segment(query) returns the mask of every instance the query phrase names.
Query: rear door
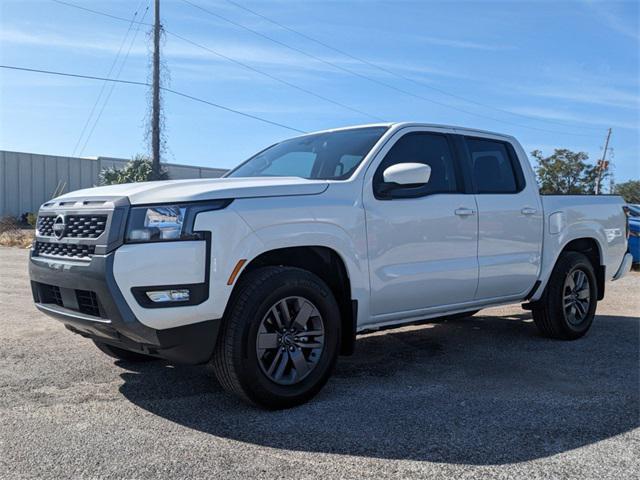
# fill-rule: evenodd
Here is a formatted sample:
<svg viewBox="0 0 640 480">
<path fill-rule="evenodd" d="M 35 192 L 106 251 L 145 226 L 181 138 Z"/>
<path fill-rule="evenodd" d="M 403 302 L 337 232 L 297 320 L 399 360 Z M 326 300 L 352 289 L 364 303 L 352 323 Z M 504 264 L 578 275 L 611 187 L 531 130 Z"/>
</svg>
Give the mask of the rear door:
<svg viewBox="0 0 640 480">
<path fill-rule="evenodd" d="M 500 137 L 479 137 L 463 136 L 463 142 L 466 147 L 467 164 L 474 188 L 479 215 L 478 246 L 479 279 L 476 299 L 487 299 L 518 295 L 525 296 L 533 287 L 538 277 L 541 255 L 543 218 L 537 184 L 527 180 L 514 145 Z"/>
</svg>

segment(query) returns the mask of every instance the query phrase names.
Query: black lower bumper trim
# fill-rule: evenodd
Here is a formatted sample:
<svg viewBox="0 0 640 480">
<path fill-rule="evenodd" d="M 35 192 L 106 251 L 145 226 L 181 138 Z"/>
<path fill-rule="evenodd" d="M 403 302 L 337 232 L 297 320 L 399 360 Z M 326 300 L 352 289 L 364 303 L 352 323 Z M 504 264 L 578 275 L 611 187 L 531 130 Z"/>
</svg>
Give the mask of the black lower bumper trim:
<svg viewBox="0 0 640 480">
<path fill-rule="evenodd" d="M 157 331 L 160 340 L 158 345 L 153 345 L 135 342 L 128 338 L 119 334 L 116 330 L 101 329 L 98 325 L 89 326 L 85 324 L 80 324 L 63 319 L 66 328 L 73 332 L 96 341 L 128 350 L 158 357 L 178 364 L 200 364 L 208 362 L 213 354 L 221 320 L 211 320 L 169 329 Z"/>
<path fill-rule="evenodd" d="M 34 298 L 37 308 L 44 313 L 63 322 L 69 330 L 98 341 L 131 350 L 161 357 L 173 362 L 193 364 L 207 362 L 212 355 L 221 320 L 210 320 L 168 329 L 158 330 L 149 327 L 139 322 L 127 304 L 113 277 L 113 252 L 104 256 L 96 255 L 88 262 L 67 262 L 36 256 L 31 256 L 29 268 Z M 62 305 L 51 302 L 41 291 L 40 284 L 57 286 L 63 291 L 80 290 L 94 293 L 100 305 L 101 317 L 90 315 L 69 308 L 62 298 Z"/>
</svg>

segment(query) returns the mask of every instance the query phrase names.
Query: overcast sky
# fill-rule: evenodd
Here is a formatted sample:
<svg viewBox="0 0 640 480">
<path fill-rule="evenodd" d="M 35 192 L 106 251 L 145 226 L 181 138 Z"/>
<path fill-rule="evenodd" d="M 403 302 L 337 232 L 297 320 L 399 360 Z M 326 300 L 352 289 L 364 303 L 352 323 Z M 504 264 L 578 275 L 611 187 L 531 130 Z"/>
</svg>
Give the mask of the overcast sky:
<svg viewBox="0 0 640 480">
<path fill-rule="evenodd" d="M 639 2 L 543 1 L 462 2 L 288 1 L 236 0 L 239 4 L 345 52 L 381 67 L 365 64 L 284 29 L 225 0 L 188 0 L 227 19 L 271 38 L 274 42 L 179 0 L 162 0 L 162 23 L 168 31 L 162 50 L 172 89 L 304 131 L 373 122 L 377 118 L 392 121 L 420 121 L 480 128 L 508 133 L 518 137 L 527 151 L 538 148 L 549 154 L 555 147 L 586 151 L 594 160 L 601 155 L 607 128 L 611 126 L 616 180 L 640 178 Z M 145 132 L 148 96 L 147 87 L 121 84 L 104 88 L 102 82 L 0 70 L 0 149 L 64 155 L 128 157 L 147 150 Z M 0 64 L 110 77 L 145 82 L 149 79 L 148 27 L 87 12 L 49 0 L 0 0 Z M 261 148 L 296 133 L 168 93 L 164 95 L 168 162 L 230 168 Z M 149 0 L 67 1 L 121 18 L 153 21 Z M 177 34 L 250 67 L 241 66 L 173 35 Z"/>
</svg>

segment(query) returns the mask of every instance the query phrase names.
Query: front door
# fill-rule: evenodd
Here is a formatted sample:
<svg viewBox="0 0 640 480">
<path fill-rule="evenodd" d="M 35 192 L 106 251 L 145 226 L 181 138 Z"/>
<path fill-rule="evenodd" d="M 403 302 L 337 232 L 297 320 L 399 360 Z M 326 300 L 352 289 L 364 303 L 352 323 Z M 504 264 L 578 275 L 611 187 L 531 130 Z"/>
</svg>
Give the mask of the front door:
<svg viewBox="0 0 640 480">
<path fill-rule="evenodd" d="M 478 216 L 474 195 L 465 194 L 460 173 L 449 136 L 444 133 L 412 129 L 398 134 L 382 151 L 366 173 L 364 187 L 364 200 L 370 272 L 371 298 L 370 306 L 373 323 L 418 316 L 424 311 L 433 307 L 456 304 L 473 300 L 478 282 L 477 245 Z M 383 171 L 390 166 L 406 162 L 428 164 L 431 168 L 430 181 L 425 185 L 404 187 L 388 191 L 388 186 L 384 186 Z"/>
</svg>

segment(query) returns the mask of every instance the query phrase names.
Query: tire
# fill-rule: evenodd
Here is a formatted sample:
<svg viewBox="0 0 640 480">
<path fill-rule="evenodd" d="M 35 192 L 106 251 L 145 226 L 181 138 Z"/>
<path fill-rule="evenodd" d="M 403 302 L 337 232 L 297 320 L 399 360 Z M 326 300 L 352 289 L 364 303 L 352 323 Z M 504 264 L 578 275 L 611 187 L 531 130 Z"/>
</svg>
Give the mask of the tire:
<svg viewBox="0 0 640 480">
<path fill-rule="evenodd" d="M 532 306 L 532 313 L 535 324 L 543 336 L 550 338 L 566 340 L 575 340 L 585 335 L 591 326 L 595 315 L 598 295 L 598 288 L 593 266 L 586 256 L 577 252 L 564 252 L 559 258 L 554 268 L 542 298 Z M 581 286 L 588 288 L 588 291 L 578 285 L 580 277 L 585 279 Z M 575 287 L 572 291 L 572 283 Z"/>
<path fill-rule="evenodd" d="M 120 348 L 95 340 L 93 340 L 94 343 L 100 351 L 113 358 L 129 362 L 148 362 L 158 360 L 155 357 L 136 352 L 131 351 Z"/>
<path fill-rule="evenodd" d="M 280 409 L 293 407 L 309 401 L 324 386 L 331 374 L 337 358 L 340 335 L 340 315 L 338 305 L 329 287 L 317 276 L 305 270 L 288 267 L 263 267 L 250 272 L 242 278 L 227 308 L 212 360 L 213 371 L 223 388 L 239 396 L 247 402 L 269 409 Z M 291 319 L 297 318 L 300 324 L 285 319 L 287 312 Z M 299 327 L 303 324 L 307 326 L 306 330 Z M 305 337 L 303 331 L 312 334 Z M 281 333 L 286 325 L 290 328 Z"/>
</svg>

